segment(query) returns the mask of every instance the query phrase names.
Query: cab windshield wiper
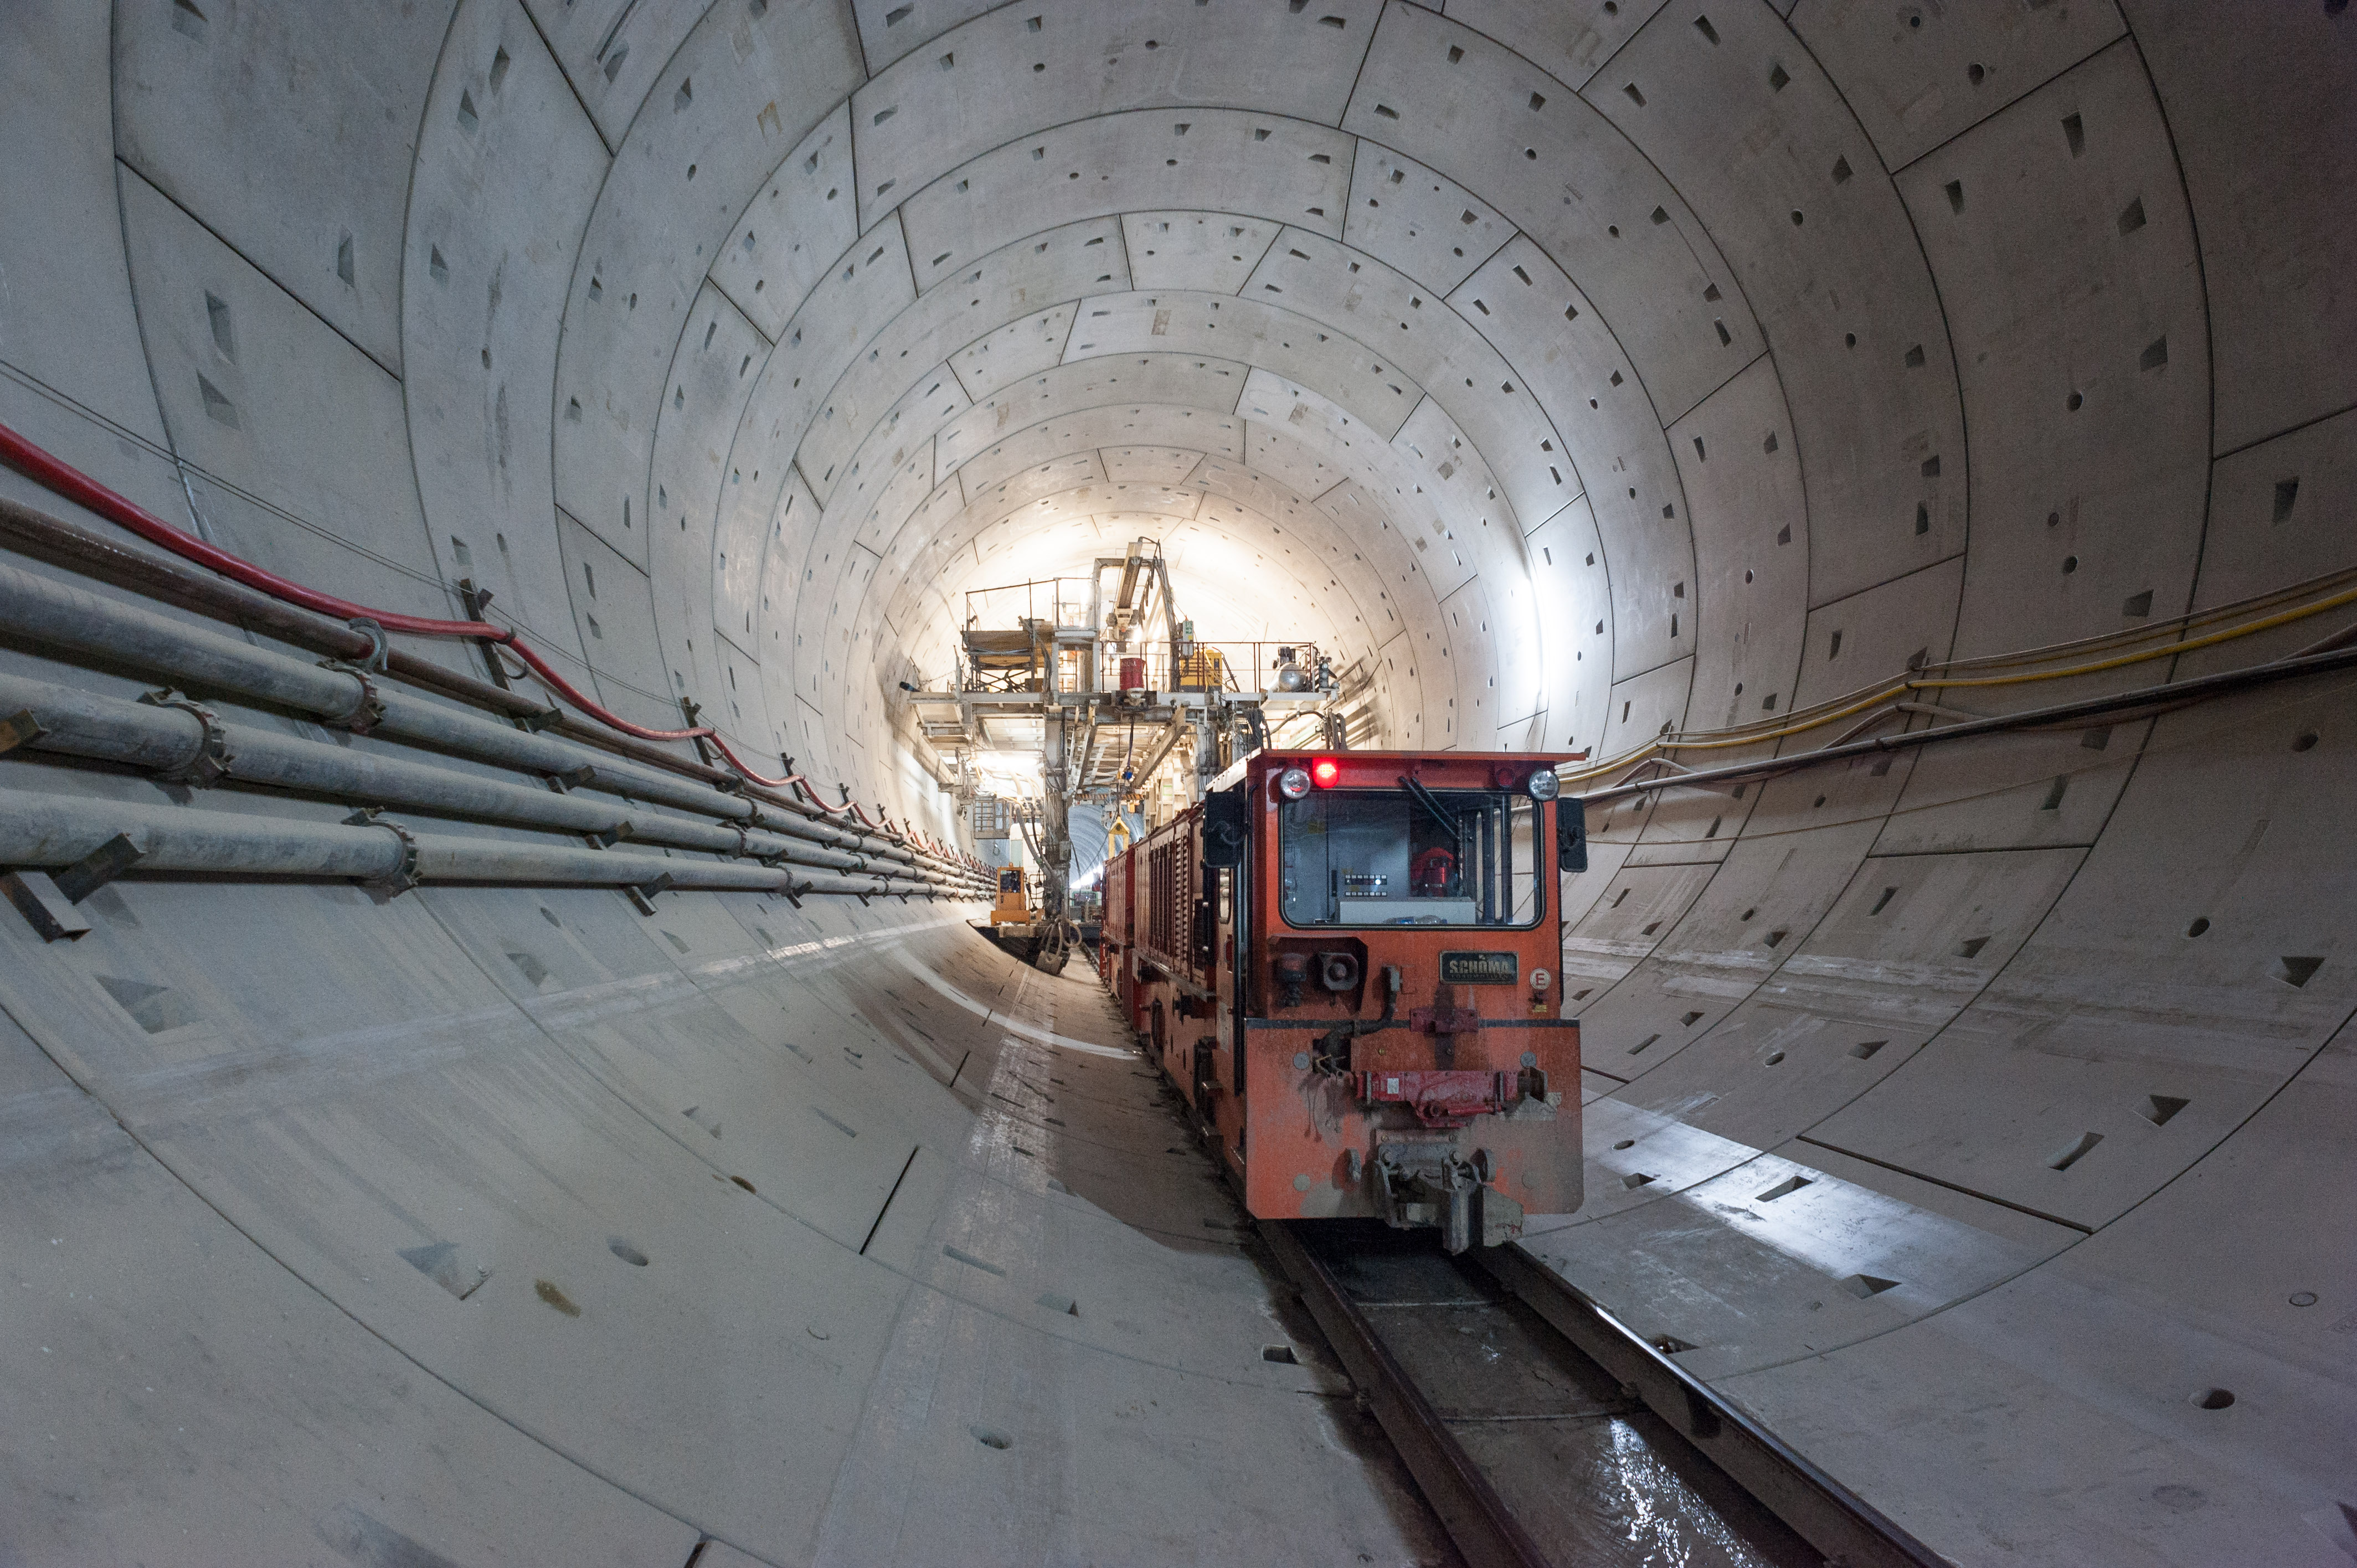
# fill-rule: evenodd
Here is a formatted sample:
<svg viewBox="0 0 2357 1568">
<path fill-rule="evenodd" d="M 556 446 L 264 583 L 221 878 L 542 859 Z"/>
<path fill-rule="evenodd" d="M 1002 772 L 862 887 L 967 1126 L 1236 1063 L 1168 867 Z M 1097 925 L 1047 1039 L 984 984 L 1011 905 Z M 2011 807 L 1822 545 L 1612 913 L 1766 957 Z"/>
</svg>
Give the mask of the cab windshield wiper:
<svg viewBox="0 0 2357 1568">
<path fill-rule="evenodd" d="M 1460 834 L 1458 819 L 1429 789 L 1419 781 L 1404 775 L 1398 778 L 1399 786 L 1454 838 Z"/>
</svg>

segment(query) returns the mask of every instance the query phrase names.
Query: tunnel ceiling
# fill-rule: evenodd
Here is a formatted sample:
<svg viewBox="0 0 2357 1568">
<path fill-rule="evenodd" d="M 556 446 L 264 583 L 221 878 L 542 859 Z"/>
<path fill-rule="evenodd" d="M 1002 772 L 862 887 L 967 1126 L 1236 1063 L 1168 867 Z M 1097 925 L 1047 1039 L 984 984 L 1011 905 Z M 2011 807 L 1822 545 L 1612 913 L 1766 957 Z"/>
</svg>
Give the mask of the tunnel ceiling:
<svg viewBox="0 0 2357 1568">
<path fill-rule="evenodd" d="M 1317 639 L 1346 673 L 1358 743 L 1620 751 L 1661 731 L 1752 722 L 1917 663 L 2083 638 L 2193 595 L 2210 451 L 2330 399 L 2327 349 L 2268 378 L 2240 347 L 2213 390 L 2209 308 L 2256 309 L 2235 265 L 2257 241 L 2214 224 L 2208 285 L 2187 184 L 2149 66 L 2113 5 L 2006 5 L 2000 21 L 1770 5 L 1273 0 L 591 5 L 485 0 L 371 18 L 355 41 L 316 15 L 178 5 L 115 43 L 122 216 L 166 424 L 197 468 L 241 483 L 194 499 L 254 551 L 362 533 L 384 596 L 450 607 L 441 583 L 470 576 L 630 718 L 671 724 L 683 696 L 748 745 L 931 811 L 899 684 L 946 675 L 966 588 L 1068 568 L 1142 535 L 1169 540 L 1185 607 L 1204 635 Z M 339 397 L 318 404 L 255 363 L 272 351 L 344 360 Z M 279 154 L 319 137 L 356 150 L 335 167 Z"/>
</svg>

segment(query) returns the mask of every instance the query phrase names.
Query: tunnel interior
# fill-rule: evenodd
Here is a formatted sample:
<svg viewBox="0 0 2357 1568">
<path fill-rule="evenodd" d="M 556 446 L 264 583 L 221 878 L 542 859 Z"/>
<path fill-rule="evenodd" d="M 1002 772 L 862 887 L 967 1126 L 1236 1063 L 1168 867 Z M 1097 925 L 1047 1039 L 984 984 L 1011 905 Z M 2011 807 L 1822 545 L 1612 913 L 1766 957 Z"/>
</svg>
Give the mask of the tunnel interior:
<svg viewBox="0 0 2357 1568">
<path fill-rule="evenodd" d="M 2357 1207 L 2352 688 L 2345 666 L 2241 683 L 2241 671 L 2335 653 L 2357 597 L 2357 24 L 2342 0 L 425 0 L 338 7 L 249 0 L 20 0 L 0 15 L 0 423 L 195 539 L 303 585 L 403 617 L 494 620 L 624 721 L 675 730 L 686 703 L 734 748 L 956 854 L 971 831 L 908 696 L 950 679 L 970 589 L 1064 573 L 1150 538 L 1206 635 L 1314 643 L 1333 660 L 1354 748 L 1582 753 L 1590 864 L 1561 883 L 1566 1011 L 1583 1025 L 1587 1203 L 1534 1221 L 1525 1249 L 1954 1563 L 2345 1563 L 2357 1555 Z M 1372 1427 L 1266 1346 L 1315 1335 L 1271 1287 L 1091 984 L 1025 971 L 971 935 L 967 894 L 783 897 L 694 881 L 693 812 L 604 779 L 561 799 L 618 800 L 685 886 L 356 886 L 350 877 L 128 872 L 87 895 L 73 940 L 0 909 L 1 1561 L 1099 1563 L 1413 1561 L 1445 1551 Z M 0 679 L 123 708 L 164 691 L 253 735 L 511 789 L 512 766 L 347 727 L 113 644 L 74 645 L 0 628 Z M 286 840 L 346 823 L 353 800 L 62 754 L 26 736 L 0 758 L 0 816 L 217 813 Z M 8 572 L 309 668 L 316 648 L 76 567 L 5 535 Z M 581 839 L 456 811 L 407 818 L 457 865 Z M 480 647 L 394 632 L 396 653 L 480 682 Z M 149 549 L 16 471 L 0 497 Z M 1852 743 L 2028 714 L 1939 745 Z"/>
</svg>

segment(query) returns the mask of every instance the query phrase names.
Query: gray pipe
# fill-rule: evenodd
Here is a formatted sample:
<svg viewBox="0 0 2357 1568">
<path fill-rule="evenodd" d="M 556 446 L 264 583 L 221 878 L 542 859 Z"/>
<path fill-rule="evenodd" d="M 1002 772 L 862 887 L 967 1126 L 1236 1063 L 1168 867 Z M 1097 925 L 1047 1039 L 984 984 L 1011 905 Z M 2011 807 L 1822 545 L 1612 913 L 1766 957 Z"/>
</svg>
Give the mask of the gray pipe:
<svg viewBox="0 0 2357 1568">
<path fill-rule="evenodd" d="M 22 677 L 0 674 L 0 713 L 29 712 L 41 729 L 29 748 L 110 761 L 174 777 L 207 767 L 217 748 L 231 779 L 383 806 L 403 807 L 589 835 L 620 837 L 695 850 L 857 872 L 870 868 L 862 857 L 770 835 L 658 815 L 631 819 L 603 801 L 486 779 L 439 766 L 348 749 L 263 728 L 205 720 L 187 708 L 128 702 Z"/>
<path fill-rule="evenodd" d="M 364 658 L 375 645 L 367 633 L 155 553 L 131 548 L 115 536 L 0 496 L 0 533 L 71 568 L 243 627 L 261 627 L 296 643 L 349 659 Z M 824 822 L 832 813 L 761 785 L 739 782 L 735 774 L 666 754 L 660 746 L 596 726 L 587 720 L 565 715 L 550 726 L 606 753 L 634 757 L 669 777 L 681 777 L 782 806 L 795 815 Z M 512 718 L 557 713 L 508 690 L 450 671 L 394 648 L 386 651 L 387 666 L 396 677 L 436 688 Z M 875 852 L 970 877 L 976 869 L 955 859 L 886 843 Z M 872 831 L 854 823 L 839 833 L 827 827 L 810 836 L 832 846 L 859 849 Z"/>
<path fill-rule="evenodd" d="M 135 869 L 154 872 L 357 879 L 391 886 L 441 882 L 651 887 L 667 877 L 672 887 L 786 893 L 926 894 L 925 885 L 879 876 L 863 880 L 834 875 L 804 879 L 756 865 L 420 833 L 385 821 L 361 824 L 302 822 L 202 810 L 129 803 L 0 789 L 0 865 L 48 868 L 70 866 L 122 834 L 140 851 Z"/>
<path fill-rule="evenodd" d="M 11 567 L 0 566 L 0 626 L 50 650 L 72 650 L 96 661 L 141 668 L 200 692 L 217 691 L 286 707 L 334 723 L 373 704 L 382 708 L 369 733 L 414 741 L 540 775 L 584 778 L 584 786 L 764 828 L 834 848 L 856 838 L 792 818 L 766 817 L 750 800 L 624 763 L 600 753 L 404 693 L 382 678 L 367 678 L 349 669 L 326 667 L 256 647 L 204 628 L 187 625 Z M 914 865 L 912 854 L 880 848 L 872 852 Z"/>
</svg>

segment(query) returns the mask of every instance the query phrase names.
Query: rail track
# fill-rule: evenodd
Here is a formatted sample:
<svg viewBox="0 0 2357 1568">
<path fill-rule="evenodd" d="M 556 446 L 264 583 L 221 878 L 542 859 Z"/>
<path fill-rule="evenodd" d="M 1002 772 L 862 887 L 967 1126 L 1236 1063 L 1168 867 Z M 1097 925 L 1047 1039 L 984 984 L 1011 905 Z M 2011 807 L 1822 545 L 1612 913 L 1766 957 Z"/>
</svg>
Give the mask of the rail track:
<svg viewBox="0 0 2357 1568">
<path fill-rule="evenodd" d="M 1774 1568 L 1950 1568 L 1950 1564 L 1579 1293 L 1512 1247 L 1478 1250 L 1454 1261 L 1426 1240 L 1372 1224 L 1313 1226 L 1263 1222 L 1258 1230 L 1471 1568 L 1573 1568 L 1574 1564 L 1724 1563 Z"/>
</svg>

